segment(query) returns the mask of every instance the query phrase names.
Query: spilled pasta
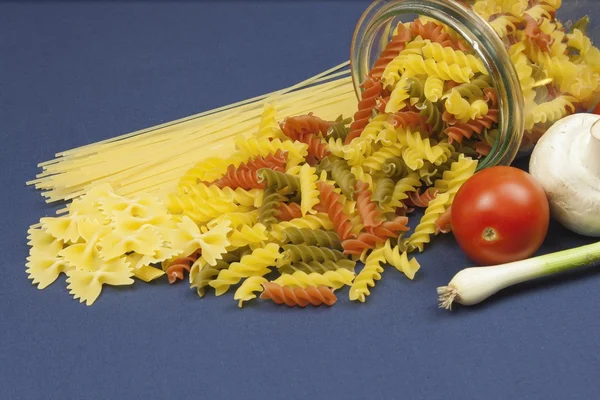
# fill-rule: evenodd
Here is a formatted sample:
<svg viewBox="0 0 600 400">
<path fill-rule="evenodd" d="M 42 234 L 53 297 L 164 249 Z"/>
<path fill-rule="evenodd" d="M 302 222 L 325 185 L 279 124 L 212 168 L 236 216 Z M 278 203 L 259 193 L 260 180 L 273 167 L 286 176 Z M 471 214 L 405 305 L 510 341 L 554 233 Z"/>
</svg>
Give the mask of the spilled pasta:
<svg viewBox="0 0 600 400">
<path fill-rule="evenodd" d="M 91 306 L 98 298 L 104 285 L 131 285 L 135 278 L 148 282 L 165 276 L 173 284 L 186 278 L 201 298 L 211 291 L 218 296 L 231 292 L 240 307 L 258 298 L 290 306 L 335 305 L 339 291 L 346 290 L 351 301 L 365 302 L 389 265 L 412 281 L 421 267 L 412 254 L 423 251 L 436 235 L 449 232 L 448 216 L 458 188 L 476 172 L 480 159 L 489 153 L 498 138 L 499 109 L 496 91 L 482 61 L 456 33 L 430 19 L 421 18 L 396 26 L 390 41 L 362 84 L 361 98 L 356 105 L 348 77 L 322 84 L 322 76 L 310 81 L 319 85 L 263 101 L 257 106 L 242 105 L 235 129 L 229 130 L 227 109 L 203 120 L 213 127 L 214 138 L 191 136 L 193 122 L 185 121 L 147 133 L 124 137 L 120 142 L 106 142 L 62 154 L 63 160 L 45 164 L 46 170 L 35 183 L 53 200 L 73 199 L 61 217 L 44 218 L 29 231 L 30 254 L 27 264 L 28 277 L 42 290 L 64 273 L 69 289 L 74 298 Z M 600 94 L 600 53 L 578 27 L 568 32 L 554 16 L 560 1 L 530 6 L 528 2 L 480 0 L 469 2 L 506 43 L 525 95 L 527 140 L 535 142 L 553 122 L 595 101 Z M 155 162 L 141 181 L 130 180 L 142 166 L 118 164 L 119 172 L 94 181 L 77 175 L 80 169 L 94 177 L 95 171 L 84 155 L 94 154 L 98 166 L 132 146 L 160 151 L 159 138 L 200 146 L 213 143 L 227 150 L 221 157 L 210 156 L 189 165 Z M 187 159 L 165 154 L 170 160 Z"/>
</svg>

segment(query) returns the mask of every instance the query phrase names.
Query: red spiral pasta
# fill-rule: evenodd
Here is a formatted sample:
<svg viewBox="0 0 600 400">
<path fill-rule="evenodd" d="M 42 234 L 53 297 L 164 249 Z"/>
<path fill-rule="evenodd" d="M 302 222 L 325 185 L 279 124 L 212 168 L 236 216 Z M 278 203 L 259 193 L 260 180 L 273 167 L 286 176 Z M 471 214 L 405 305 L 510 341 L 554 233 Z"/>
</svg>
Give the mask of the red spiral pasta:
<svg viewBox="0 0 600 400">
<path fill-rule="evenodd" d="M 354 115 L 354 120 L 350 127 L 350 131 L 345 140 L 345 144 L 349 144 L 353 140 L 361 135 L 362 132 L 369 122 L 372 116 L 373 111 L 376 106 L 378 98 L 382 96 L 382 90 L 383 90 L 381 82 L 370 77 L 367 77 L 362 85 L 363 87 L 363 91 L 361 97 L 362 100 L 358 103 L 358 110 Z"/>
<path fill-rule="evenodd" d="M 410 192 L 408 195 L 408 199 L 406 199 L 405 204 L 409 206 L 424 208 L 428 207 L 430 201 L 434 199 L 439 191 L 437 188 L 431 187 L 421 192 L 420 194 L 418 190 L 414 192 Z"/>
<path fill-rule="evenodd" d="M 342 241 L 355 236 L 352 232 L 352 225 L 350 222 L 349 217 L 345 214 L 343 205 L 340 201 L 340 194 L 336 193 L 333 186 L 321 181 L 316 184 L 320 193 L 319 195 L 320 203 L 325 209 L 334 226 L 334 229 Z"/>
<path fill-rule="evenodd" d="M 327 143 L 322 142 L 320 138 L 314 134 L 308 134 L 303 137 L 302 141 L 308 145 L 308 157 L 311 157 L 318 162 L 330 154 Z M 307 157 L 307 163 L 308 159 Z"/>
<path fill-rule="evenodd" d="M 378 245 L 385 243 L 386 239 L 379 236 L 373 233 L 367 232 L 362 232 L 355 238 L 345 240 L 341 243 L 344 250 L 344 254 L 361 255 L 364 251 L 370 249 L 374 249 Z"/>
<path fill-rule="evenodd" d="M 490 109 L 487 114 L 478 119 L 470 120 L 465 123 L 458 123 L 451 114 L 446 111 L 444 112 L 443 119 L 450 124 L 454 123 L 455 125 L 450 126 L 443 131 L 449 138 L 449 143 L 456 141 L 461 143 L 464 137 L 470 139 L 474 133 L 480 134 L 484 131 L 482 130 L 491 128 L 493 124 L 498 122 L 499 114 L 498 109 Z M 449 120 L 453 122 L 448 122 Z"/>
<path fill-rule="evenodd" d="M 240 164 L 237 168 L 233 165 L 229 165 L 226 172 L 223 177 L 214 182 L 216 186 L 221 187 L 242 188 L 247 190 L 255 188 L 264 188 L 264 182 L 259 182 L 258 177 L 256 172 L 262 168 L 267 168 L 282 172 L 285 172 L 287 153 L 277 150 L 278 151 L 265 157 L 259 156 L 245 163 Z"/>
<path fill-rule="evenodd" d="M 278 304 L 285 304 L 290 307 L 296 306 L 305 307 L 310 304 L 314 306 L 324 305 L 331 306 L 336 303 L 337 299 L 332 288 L 324 286 L 309 286 L 305 288 L 297 287 L 280 286 L 279 284 L 271 282 L 267 282 L 262 285 L 264 289 L 260 296 L 261 299 L 269 299 Z"/>
<path fill-rule="evenodd" d="M 490 153 L 491 149 L 490 145 L 484 142 L 480 141 L 479 141 L 475 143 L 474 144 L 474 150 L 479 154 L 482 156 L 486 156 Z"/>
<path fill-rule="evenodd" d="M 411 111 L 402 111 L 391 114 L 387 121 L 396 128 L 401 127 L 405 128 L 409 127 L 420 128 L 422 133 L 429 132 L 430 130 L 427 125 L 426 118 L 422 116 L 419 112 Z"/>
<path fill-rule="evenodd" d="M 435 233 L 436 235 L 440 233 L 449 233 L 451 230 L 451 208 L 448 208 L 443 214 L 438 217 L 434 224 L 435 226 Z"/>
<path fill-rule="evenodd" d="M 483 92 L 486 98 L 486 100 L 491 107 L 497 107 L 498 102 L 497 95 L 495 88 L 490 87 L 488 88 L 483 89 Z"/>
<path fill-rule="evenodd" d="M 533 18 L 527 14 L 523 15 L 523 19 L 526 25 L 523 31 L 528 40 L 534 43 L 541 49 L 545 51 L 549 51 L 554 39 L 551 35 L 544 33 L 540 28 L 540 24 Z"/>
<path fill-rule="evenodd" d="M 293 219 L 302 217 L 302 214 L 300 205 L 296 203 L 291 203 L 289 204 L 285 203 L 281 203 L 277 209 L 277 213 L 275 215 L 278 220 L 283 221 L 289 221 Z"/>
<path fill-rule="evenodd" d="M 406 43 L 412 39 L 412 35 L 411 31 L 401 24 L 398 27 L 397 33 L 391 39 L 382 52 L 379 58 L 375 62 L 373 67 L 369 74 L 369 76 L 376 80 L 380 80 L 384 71 L 387 66 L 401 51 L 405 49 Z"/>
<path fill-rule="evenodd" d="M 372 199 L 372 192 L 368 189 L 369 185 L 361 181 L 357 181 L 355 188 L 356 207 L 358 211 L 364 227 L 367 231 L 372 232 L 374 228 L 382 224 L 382 216 L 376 204 Z"/>
<path fill-rule="evenodd" d="M 327 121 L 315 116 L 311 114 L 294 117 L 287 117 L 280 126 L 283 133 L 291 139 L 300 141 L 306 143 L 304 137 L 309 134 L 325 136 L 328 130 L 335 122 Z"/>
<path fill-rule="evenodd" d="M 390 97 L 389 95 L 384 97 L 383 94 L 381 98 L 380 96 L 376 101 L 375 110 L 380 114 L 384 114 L 387 104 L 389 101 Z"/>
<path fill-rule="evenodd" d="M 165 271 L 167 277 L 170 284 L 174 284 L 179 280 L 183 280 L 184 276 L 184 271 L 189 272 L 193 263 L 199 258 L 201 254 L 200 249 L 186 257 L 181 257 L 173 261 L 168 267 Z"/>
<path fill-rule="evenodd" d="M 421 36 L 423 40 L 428 40 L 439 43 L 444 47 L 452 47 L 454 50 L 469 51 L 469 46 L 460 39 L 454 39 L 444 30 L 443 26 L 430 21 L 424 24 L 417 18 L 411 25 L 411 31 L 414 36 Z"/>
<path fill-rule="evenodd" d="M 408 221 L 408 217 L 402 216 L 397 216 L 392 220 L 383 222 L 381 225 L 374 228 L 372 233 L 377 236 L 383 239 L 386 238 L 398 238 L 401 232 L 405 232 L 409 230 L 409 228 L 407 225 Z"/>
</svg>

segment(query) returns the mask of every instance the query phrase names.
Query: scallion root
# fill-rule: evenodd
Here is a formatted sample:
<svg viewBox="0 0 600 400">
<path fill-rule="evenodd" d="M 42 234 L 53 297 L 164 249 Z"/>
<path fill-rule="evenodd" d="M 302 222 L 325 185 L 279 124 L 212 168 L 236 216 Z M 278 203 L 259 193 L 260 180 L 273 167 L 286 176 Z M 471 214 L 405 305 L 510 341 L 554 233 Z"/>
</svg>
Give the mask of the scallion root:
<svg viewBox="0 0 600 400">
<path fill-rule="evenodd" d="M 458 290 L 454 286 L 451 285 L 447 286 L 437 287 L 439 307 L 448 310 L 452 310 L 452 305 L 455 299 L 458 295 Z"/>
</svg>

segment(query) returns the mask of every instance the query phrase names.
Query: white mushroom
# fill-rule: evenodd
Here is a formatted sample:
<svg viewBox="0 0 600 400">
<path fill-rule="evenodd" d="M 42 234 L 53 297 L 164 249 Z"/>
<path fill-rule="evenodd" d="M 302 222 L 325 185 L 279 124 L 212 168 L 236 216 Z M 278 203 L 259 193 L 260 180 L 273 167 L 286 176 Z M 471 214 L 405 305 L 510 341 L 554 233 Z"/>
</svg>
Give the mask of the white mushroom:
<svg viewBox="0 0 600 400">
<path fill-rule="evenodd" d="M 580 113 L 562 119 L 554 124 L 542 137 L 535 147 L 531 156 L 529 170 L 530 174 L 536 178 L 546 191 L 549 200 L 552 216 L 565 227 L 577 233 L 588 236 L 600 237 L 600 116 L 592 114 Z"/>
</svg>

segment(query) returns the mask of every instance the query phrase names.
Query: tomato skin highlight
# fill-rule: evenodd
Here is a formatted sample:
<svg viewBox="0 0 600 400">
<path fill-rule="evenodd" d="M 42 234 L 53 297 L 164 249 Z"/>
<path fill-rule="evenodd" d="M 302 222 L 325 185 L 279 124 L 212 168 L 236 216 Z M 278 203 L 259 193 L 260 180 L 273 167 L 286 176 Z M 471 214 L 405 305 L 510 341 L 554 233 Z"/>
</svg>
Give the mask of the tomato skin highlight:
<svg viewBox="0 0 600 400">
<path fill-rule="evenodd" d="M 600 101 L 596 106 L 594 110 L 593 111 L 594 114 L 600 115 Z"/>
<path fill-rule="evenodd" d="M 485 169 L 477 173 L 463 184 L 453 201 L 451 217 L 452 231 L 459 245 L 469 258 L 479 265 L 495 265 L 529 258 L 539 249 L 545 238 L 548 230 L 550 215 L 548 200 L 542 187 L 532 176 L 521 170 L 513 167 L 498 166 Z"/>
</svg>

